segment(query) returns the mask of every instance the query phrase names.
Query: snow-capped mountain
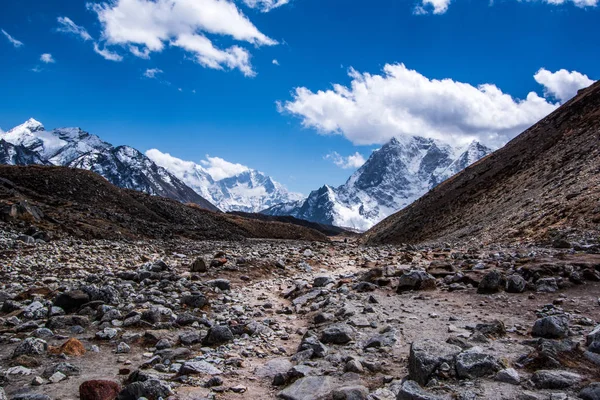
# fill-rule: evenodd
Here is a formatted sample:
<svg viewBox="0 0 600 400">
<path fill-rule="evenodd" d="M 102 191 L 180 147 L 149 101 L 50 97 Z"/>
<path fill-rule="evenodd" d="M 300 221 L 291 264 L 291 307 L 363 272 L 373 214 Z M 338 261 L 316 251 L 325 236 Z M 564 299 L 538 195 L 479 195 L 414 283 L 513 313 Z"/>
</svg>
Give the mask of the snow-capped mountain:
<svg viewBox="0 0 600 400">
<path fill-rule="evenodd" d="M 488 154 L 492 150 L 474 141 L 466 147 L 454 148 L 447 144 L 435 140 L 418 137 L 408 137 L 401 140 L 392 139 L 378 150 L 374 151 L 365 164 L 361 167 L 342 185 L 336 188 L 326 185 L 314 191 L 304 200 L 277 205 L 262 212 L 269 215 L 291 215 L 301 219 L 360 230 L 366 230 L 386 217 L 410 204 L 437 185 Z"/>
<path fill-rule="evenodd" d="M 145 192 L 151 194 L 170 198 L 183 202 L 195 203 L 207 209 L 217 210 L 214 206 L 180 180 L 163 168 L 157 165 L 142 153 L 135 149 L 127 146 L 115 147 L 96 136 L 77 128 L 62 128 L 46 131 L 43 125 L 34 119 L 30 119 L 24 123 L 6 132 L 0 132 L 0 163 L 15 165 L 42 164 L 71 167 L 89 170 L 97 173 L 116 186 Z"/>
<path fill-rule="evenodd" d="M 154 149 L 145 152 L 147 156 L 157 164 L 163 167 L 180 179 L 202 196 L 208 199 L 220 209 L 226 211 L 258 212 L 278 204 L 299 200 L 303 198 L 300 194 L 288 192 L 284 186 L 261 172 L 241 166 L 237 166 L 243 171 L 224 177 L 213 177 L 209 171 L 201 165 L 188 161 L 182 160 Z"/>
</svg>

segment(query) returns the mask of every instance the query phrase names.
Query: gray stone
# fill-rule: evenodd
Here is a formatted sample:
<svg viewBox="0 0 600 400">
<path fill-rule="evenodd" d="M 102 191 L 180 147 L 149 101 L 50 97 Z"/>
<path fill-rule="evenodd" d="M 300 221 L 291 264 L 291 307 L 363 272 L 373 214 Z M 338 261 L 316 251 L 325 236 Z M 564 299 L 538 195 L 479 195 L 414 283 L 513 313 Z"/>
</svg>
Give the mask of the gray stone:
<svg viewBox="0 0 600 400">
<path fill-rule="evenodd" d="M 447 397 L 442 397 L 428 392 L 420 387 L 418 383 L 414 381 L 409 380 L 404 382 L 401 386 L 400 390 L 397 395 L 396 400 L 444 400 L 449 398 Z"/>
<path fill-rule="evenodd" d="M 181 343 L 182 344 L 188 346 L 198 343 L 202 342 L 202 338 L 199 332 L 195 331 L 191 331 L 187 332 L 184 332 L 180 334 L 179 339 Z"/>
<path fill-rule="evenodd" d="M 199 294 L 194 294 L 192 295 L 187 295 L 182 297 L 181 299 L 181 303 L 189 307 L 196 308 L 201 308 L 209 304 L 209 302 L 207 298 L 203 295 Z"/>
<path fill-rule="evenodd" d="M 223 373 L 222 371 L 217 368 L 213 365 L 205 361 L 189 361 L 184 363 L 181 367 L 179 371 L 179 375 L 197 375 L 202 374 L 215 375 L 219 375 Z"/>
<path fill-rule="evenodd" d="M 204 273 L 202 272 L 207 272 L 207 268 L 206 263 L 203 258 L 197 258 L 190 266 L 190 272 L 199 272 Z"/>
<path fill-rule="evenodd" d="M 554 315 L 539 319 L 535 322 L 532 331 L 532 336 L 536 337 L 551 338 L 551 339 L 558 338 L 563 338 L 568 336 L 569 330 L 568 320 L 566 316 L 560 315 Z"/>
<path fill-rule="evenodd" d="M 456 358 L 456 369 L 458 377 L 462 379 L 473 379 L 491 375 L 500 370 L 502 365 L 492 356 L 481 352 L 482 349 L 474 348 L 459 354 Z"/>
<path fill-rule="evenodd" d="M 258 367 L 254 370 L 254 375 L 261 378 L 274 378 L 278 374 L 284 374 L 288 372 L 293 366 L 291 362 L 286 358 L 276 358 L 266 362 L 265 364 Z"/>
<path fill-rule="evenodd" d="M 209 330 L 202 342 L 204 345 L 208 345 L 210 346 L 215 345 L 219 345 L 227 343 L 234 339 L 233 334 L 228 326 L 221 325 L 217 325 L 209 329 Z"/>
<path fill-rule="evenodd" d="M 511 384 L 516 385 L 520 384 L 521 379 L 518 373 L 515 369 L 511 368 L 507 368 L 500 371 L 496 374 L 495 379 L 497 381 Z"/>
<path fill-rule="evenodd" d="M 442 363 L 446 363 L 452 367 L 455 365 L 455 357 L 463 351 L 460 347 L 443 342 L 430 339 L 424 339 L 412 343 L 410 349 L 408 371 L 409 369 L 409 378 L 423 385 L 427 384 L 431 376 L 438 368 Z"/>
<path fill-rule="evenodd" d="M 586 345 L 589 346 L 594 342 L 600 342 L 600 325 L 597 325 L 586 337 Z"/>
<path fill-rule="evenodd" d="M 37 338 L 29 337 L 20 342 L 14 350 L 12 355 L 13 359 L 22 355 L 42 355 L 46 353 L 47 348 L 47 344 L 44 340 Z"/>
<path fill-rule="evenodd" d="M 521 276 L 517 274 L 513 274 L 515 275 L 510 275 L 507 279 L 505 288 L 506 292 L 511 293 L 520 293 L 524 292 L 526 287 L 526 283 L 525 279 Z"/>
<path fill-rule="evenodd" d="M 482 294 L 487 294 L 496 293 L 500 291 L 502 282 L 502 276 L 499 272 L 494 270 L 486 274 L 480 282 L 477 289 L 477 293 Z"/>
<path fill-rule="evenodd" d="M 291 385 L 279 392 L 277 396 L 282 399 L 287 400 L 319 400 L 324 399 L 330 395 L 333 388 L 333 383 L 331 378 L 327 376 L 306 376 L 308 377 L 301 378 L 297 380 Z"/>
<path fill-rule="evenodd" d="M 324 329 L 321 335 L 321 342 L 328 344 L 345 344 L 353 340 L 354 333 L 351 327 L 345 324 L 337 324 L 328 327 Z"/>
<path fill-rule="evenodd" d="M 582 389 L 579 394 L 579 397 L 584 400 L 600 400 L 600 382 L 595 382 Z"/>
<path fill-rule="evenodd" d="M 129 345 L 123 342 L 121 342 L 117 345 L 117 349 L 116 351 L 118 354 L 129 353 L 131 349 Z"/>
<path fill-rule="evenodd" d="M 58 383 L 66 379 L 67 377 L 67 376 L 59 371 L 56 371 L 51 377 L 50 375 L 49 381 L 52 383 Z"/>
<path fill-rule="evenodd" d="M 143 397 L 150 399 L 167 398 L 173 393 L 170 387 L 166 384 L 156 379 L 149 379 L 142 382 L 135 382 L 128 385 L 119 393 L 117 400 L 138 400 Z"/>
<path fill-rule="evenodd" d="M 334 281 L 330 276 L 324 275 L 320 275 L 315 278 L 313 282 L 313 287 L 323 287 L 328 285 L 334 283 Z"/>
<path fill-rule="evenodd" d="M 397 288 L 397 293 L 401 293 L 406 291 L 415 290 L 432 290 L 436 288 L 436 281 L 434 277 L 426 272 L 421 270 L 412 270 L 404 273 L 399 279 L 399 284 Z"/>
<path fill-rule="evenodd" d="M 366 387 L 359 385 L 353 386 L 346 386 L 336 389 L 332 393 L 332 400 L 366 400 L 368 397 L 369 391 Z"/>
<path fill-rule="evenodd" d="M 533 382 L 538 389 L 565 389 L 575 385 L 582 381 L 582 377 L 578 374 L 567 371 L 559 370 L 538 370 L 533 374 L 532 379 Z"/>
<path fill-rule="evenodd" d="M 557 291 L 558 290 L 558 286 L 555 278 L 540 278 L 536 283 L 536 292 L 552 293 Z"/>
<path fill-rule="evenodd" d="M 207 281 L 206 284 L 210 286 L 215 287 L 223 291 L 227 291 L 231 289 L 231 285 L 229 280 L 223 279 L 214 279 L 216 280 Z"/>
</svg>

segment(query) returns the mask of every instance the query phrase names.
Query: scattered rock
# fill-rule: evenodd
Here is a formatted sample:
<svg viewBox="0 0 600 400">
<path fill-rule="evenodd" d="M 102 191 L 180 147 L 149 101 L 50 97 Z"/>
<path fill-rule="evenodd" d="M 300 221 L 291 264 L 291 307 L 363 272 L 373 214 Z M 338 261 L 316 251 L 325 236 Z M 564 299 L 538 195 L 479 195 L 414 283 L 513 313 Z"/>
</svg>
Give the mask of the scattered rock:
<svg viewBox="0 0 600 400">
<path fill-rule="evenodd" d="M 532 330 L 532 336 L 536 337 L 549 338 L 563 338 L 568 336 L 569 332 L 569 326 L 567 316 L 557 315 L 549 316 L 536 320 Z"/>
<path fill-rule="evenodd" d="M 80 400 L 114 400 L 118 395 L 121 390 L 120 385 L 116 382 L 104 380 L 90 380 L 82 383 L 79 388 L 79 392 Z"/>
</svg>

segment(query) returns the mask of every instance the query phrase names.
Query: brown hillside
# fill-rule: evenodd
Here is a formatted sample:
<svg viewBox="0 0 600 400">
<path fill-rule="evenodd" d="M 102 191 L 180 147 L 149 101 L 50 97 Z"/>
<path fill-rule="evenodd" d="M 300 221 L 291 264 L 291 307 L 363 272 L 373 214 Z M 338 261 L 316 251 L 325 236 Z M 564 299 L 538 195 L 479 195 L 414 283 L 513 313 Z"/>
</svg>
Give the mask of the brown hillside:
<svg viewBox="0 0 600 400">
<path fill-rule="evenodd" d="M 369 244 L 412 243 L 431 241 L 473 241 L 486 243 L 529 240 L 544 241 L 567 237 L 598 239 L 600 230 L 600 81 L 582 91 L 573 99 L 497 151 L 441 184 L 410 206 L 389 217 L 364 234 L 364 241 Z"/>
<path fill-rule="evenodd" d="M 0 166 L 0 220 L 22 225 L 32 224 L 46 231 L 86 238 L 170 238 L 179 236 L 203 240 L 238 240 L 246 238 L 279 238 L 284 239 L 327 240 L 323 234 L 307 228 L 285 224 L 273 225 L 267 222 L 233 218 L 226 215 L 183 204 L 174 200 L 116 187 L 100 176 L 90 171 L 61 167 L 31 166 Z M 34 220 L 28 212 L 17 216 L 9 215 L 13 205 L 31 205 L 39 209 L 43 216 Z"/>
</svg>

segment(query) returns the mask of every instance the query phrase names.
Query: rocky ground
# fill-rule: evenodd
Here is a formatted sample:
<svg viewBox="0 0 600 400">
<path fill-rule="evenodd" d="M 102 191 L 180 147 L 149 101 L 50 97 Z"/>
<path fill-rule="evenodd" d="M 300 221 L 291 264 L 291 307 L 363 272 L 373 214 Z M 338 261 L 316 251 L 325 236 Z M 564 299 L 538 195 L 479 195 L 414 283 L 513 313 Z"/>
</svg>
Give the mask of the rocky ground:
<svg viewBox="0 0 600 400">
<path fill-rule="evenodd" d="M 190 399 L 375 399 L 600 399 L 600 359 L 600 256 L 596 247 L 556 249 L 530 248 L 472 248 L 362 247 L 355 243 L 247 240 L 235 243 L 185 240 L 123 241 L 59 239 L 47 242 L 0 229 L 0 384 L 0 399 Z"/>
</svg>

